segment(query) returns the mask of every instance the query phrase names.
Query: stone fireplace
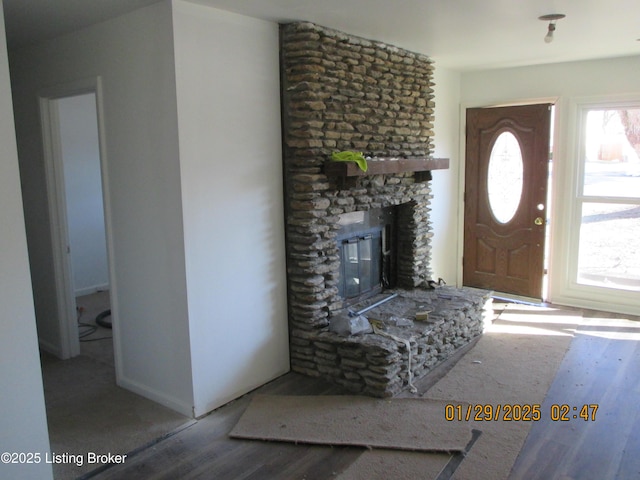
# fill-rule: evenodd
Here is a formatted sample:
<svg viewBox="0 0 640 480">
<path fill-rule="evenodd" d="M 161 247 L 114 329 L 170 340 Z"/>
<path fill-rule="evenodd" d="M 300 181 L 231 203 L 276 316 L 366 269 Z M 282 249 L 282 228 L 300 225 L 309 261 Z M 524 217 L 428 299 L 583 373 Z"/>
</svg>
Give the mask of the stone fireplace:
<svg viewBox="0 0 640 480">
<path fill-rule="evenodd" d="M 432 229 L 429 219 L 431 170 L 448 168 L 448 159 L 433 158 L 433 65 L 430 58 L 378 42 L 366 40 L 305 22 L 281 25 L 281 62 L 283 141 L 291 366 L 294 371 L 329 379 L 359 393 L 381 396 L 392 396 L 460 346 L 482 332 L 482 313 L 489 292 L 442 287 L 429 291 Z M 385 329 L 410 343 L 400 342 L 382 334 L 341 335 L 329 330 L 331 318 L 344 313 L 346 308 L 374 302 L 382 291 L 391 289 L 401 295 L 375 314 L 385 320 Z M 366 173 L 354 163 L 331 162 L 331 153 L 348 150 L 363 152 L 369 161 Z M 415 314 L 429 311 L 429 322 L 414 322 Z"/>
</svg>

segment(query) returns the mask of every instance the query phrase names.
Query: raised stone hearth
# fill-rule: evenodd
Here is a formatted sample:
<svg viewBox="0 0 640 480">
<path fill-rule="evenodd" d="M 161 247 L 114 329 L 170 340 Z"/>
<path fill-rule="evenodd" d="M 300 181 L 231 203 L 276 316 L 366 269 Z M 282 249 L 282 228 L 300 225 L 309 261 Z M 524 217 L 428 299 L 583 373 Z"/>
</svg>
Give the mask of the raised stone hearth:
<svg viewBox="0 0 640 480">
<path fill-rule="evenodd" d="M 490 292 L 468 288 L 458 289 L 444 286 L 428 291 L 423 289 L 395 290 L 373 298 L 353 308 L 363 309 L 391 293 L 399 293 L 397 297 L 365 313 L 366 317 L 371 321 L 385 334 L 342 335 L 328 331 L 300 332 L 291 341 L 291 356 L 296 359 L 294 370 L 312 376 L 320 376 L 342 385 L 351 391 L 379 397 L 393 396 L 409 385 L 411 378 L 419 378 L 440 362 L 446 359 L 458 348 L 482 333 L 486 317 L 492 313 L 487 308 Z M 416 313 L 429 312 L 427 319 L 416 321 Z M 410 348 L 403 342 L 396 339 L 408 340 Z"/>
<path fill-rule="evenodd" d="M 409 339 L 412 356 L 411 372 L 417 377 L 482 331 L 482 309 L 488 297 L 486 292 L 440 287 L 432 291 L 426 290 L 433 275 L 431 268 L 431 240 L 433 233 L 430 220 L 431 170 L 448 168 L 448 159 L 433 159 L 433 64 L 428 57 L 378 42 L 363 39 L 306 22 L 281 25 L 282 102 L 288 296 L 292 370 L 314 376 L 320 376 L 347 386 L 350 390 L 378 396 L 391 396 L 409 383 L 408 353 L 402 342 L 377 334 L 342 336 L 328 330 L 331 318 L 344 313 L 347 306 L 383 289 L 401 292 L 401 296 L 370 314 L 413 318 L 409 304 L 423 305 L 432 311 L 429 322 L 417 322 L 411 327 L 386 326 L 400 337 Z M 359 222 L 368 227 L 381 225 L 380 247 L 383 257 L 380 261 L 381 280 L 378 290 L 358 289 L 358 298 L 344 298 L 345 278 L 343 241 L 345 222 L 350 229 Z M 352 165 L 337 165 L 330 163 L 331 153 L 348 150 L 366 153 L 370 167 L 365 173 Z M 366 244 L 370 232 L 364 231 L 358 237 Z M 356 255 L 372 262 L 368 254 Z"/>
</svg>

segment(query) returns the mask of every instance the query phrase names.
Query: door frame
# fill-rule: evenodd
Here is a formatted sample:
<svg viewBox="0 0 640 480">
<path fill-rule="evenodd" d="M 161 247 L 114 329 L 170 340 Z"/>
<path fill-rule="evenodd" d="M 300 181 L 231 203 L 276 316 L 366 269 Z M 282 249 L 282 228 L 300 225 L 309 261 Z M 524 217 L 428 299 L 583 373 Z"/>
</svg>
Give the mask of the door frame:
<svg viewBox="0 0 640 480">
<path fill-rule="evenodd" d="M 42 132 L 43 150 L 52 246 L 59 341 L 58 345 L 46 345 L 57 355 L 64 360 L 80 354 L 75 296 L 69 247 L 69 237 L 62 152 L 59 134 L 60 130 L 56 100 L 67 97 L 93 93 L 96 99 L 96 106 L 101 177 L 107 251 L 107 257 L 111 298 L 114 347 L 118 345 L 117 338 L 117 295 L 112 229 L 113 222 L 111 213 L 103 110 L 102 79 L 98 76 L 78 80 L 42 90 L 38 95 Z M 116 365 L 119 363 L 118 348 L 114 353 Z"/>
<path fill-rule="evenodd" d="M 553 159 L 559 158 L 557 149 L 560 144 L 558 140 L 558 120 L 563 111 L 561 97 L 556 96 L 525 99 L 517 99 L 510 101 L 495 103 L 479 103 L 463 102 L 460 106 L 459 116 L 460 120 L 459 140 L 458 185 L 458 206 L 457 258 L 456 277 L 456 285 L 463 285 L 464 228 L 464 197 L 466 182 L 465 174 L 466 150 L 466 110 L 470 108 L 483 108 L 506 107 L 539 104 L 551 104 L 555 107 L 551 119 L 552 131 L 550 137 L 552 144 L 552 153 Z M 553 238 L 554 221 L 552 221 L 557 202 L 555 200 L 555 185 L 556 171 L 554 162 L 548 188 L 551 206 L 546 209 L 548 221 L 546 226 L 548 237 Z M 547 270 L 546 276 L 548 280 L 551 276 L 551 242 L 546 242 L 545 253 L 545 263 Z M 527 301 L 532 299 L 509 294 L 500 296 L 511 299 Z M 550 292 L 548 285 L 542 289 L 543 301 L 548 299 Z"/>
</svg>

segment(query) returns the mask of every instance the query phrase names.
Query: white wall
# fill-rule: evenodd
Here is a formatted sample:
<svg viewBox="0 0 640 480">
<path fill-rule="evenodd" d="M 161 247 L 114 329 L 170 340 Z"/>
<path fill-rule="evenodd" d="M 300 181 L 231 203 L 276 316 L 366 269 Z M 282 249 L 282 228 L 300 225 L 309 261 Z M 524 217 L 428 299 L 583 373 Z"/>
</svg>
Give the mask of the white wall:
<svg viewBox="0 0 640 480">
<path fill-rule="evenodd" d="M 34 280 L 39 335 L 47 335 L 57 319 L 47 209 L 41 134 L 38 107 L 38 93 L 45 87 L 59 86 L 80 79 L 101 76 L 105 133 L 107 215 L 111 223 L 111 239 L 115 275 L 111 282 L 117 375 L 120 384 L 185 414 L 191 415 L 193 403 L 181 202 L 171 4 L 167 0 L 39 45 L 11 52 L 11 68 L 15 102 L 16 123 L 30 255 Z"/>
<path fill-rule="evenodd" d="M 441 277 L 450 285 L 455 285 L 457 281 L 459 261 L 457 243 L 459 235 L 458 215 L 461 204 L 461 195 L 459 187 L 459 173 L 464 163 L 464 159 L 461 160 L 459 147 L 460 137 L 459 131 L 460 93 L 460 73 L 441 68 L 436 63 L 434 75 L 435 112 L 434 133 L 435 148 L 434 157 L 450 158 L 450 168 L 446 170 L 436 170 L 432 172 L 433 179 L 431 183 L 433 196 L 432 202 L 431 221 L 433 225 L 432 254 L 431 264 L 435 279 Z"/>
<path fill-rule="evenodd" d="M 43 460 L 50 447 L 49 443 L 36 332 L 32 292 L 30 279 L 15 137 L 2 5 L 0 0 L 0 226 L 0 306 L 0 324 L 2 331 L 0 338 L 0 383 L 2 390 L 0 397 L 0 452 L 38 452 Z M 44 463 L 30 465 L 8 464 L 2 462 L 0 466 L 0 478 L 41 480 L 53 478 L 51 465 Z"/>
<path fill-rule="evenodd" d="M 573 182 L 575 131 L 575 102 L 579 99 L 609 96 L 614 98 L 623 95 L 640 95 L 640 85 L 637 78 L 640 71 L 640 56 L 627 57 L 588 61 L 552 64 L 536 66 L 463 73 L 461 79 L 461 101 L 463 107 L 475 107 L 541 99 L 557 99 L 554 152 L 553 202 L 551 240 L 551 276 L 550 299 L 556 303 L 597 308 L 605 310 L 614 309 L 621 311 L 640 312 L 640 303 L 637 299 L 637 294 L 628 295 L 629 299 L 615 302 L 606 296 L 598 301 L 593 295 L 568 291 L 568 283 L 566 263 L 569 253 L 567 226 L 572 225 L 569 209 Z"/>
<path fill-rule="evenodd" d="M 196 415 L 204 413 L 288 371 L 289 367 L 287 324 L 279 86 L 278 25 L 179 0 L 174 2 L 174 27 L 183 209 L 195 409 Z"/>
<path fill-rule="evenodd" d="M 67 217 L 75 296 L 90 294 L 100 289 L 108 289 L 108 271 L 106 237 L 103 206 L 98 129 L 95 93 L 62 98 L 56 101 L 59 121 L 61 150 L 63 163 Z"/>
<path fill-rule="evenodd" d="M 534 66 L 463 73 L 461 79 L 461 99 L 464 105 L 473 106 L 482 106 L 524 100 L 555 97 L 565 98 L 579 96 L 628 93 L 638 91 L 639 87 L 634 75 L 640 65 L 640 56 L 626 57 L 588 61 L 560 63 Z"/>
</svg>

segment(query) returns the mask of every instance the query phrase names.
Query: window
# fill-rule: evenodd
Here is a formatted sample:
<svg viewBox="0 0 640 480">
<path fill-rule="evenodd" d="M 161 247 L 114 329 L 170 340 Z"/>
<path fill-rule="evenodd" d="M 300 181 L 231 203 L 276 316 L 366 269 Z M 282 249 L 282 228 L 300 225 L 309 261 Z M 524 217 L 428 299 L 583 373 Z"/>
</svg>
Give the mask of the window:
<svg viewBox="0 0 640 480">
<path fill-rule="evenodd" d="M 523 179 L 524 167 L 520 145 L 516 137 L 510 131 L 504 131 L 497 138 L 492 148 L 488 167 L 487 188 L 490 208 L 496 220 L 503 224 L 508 223 L 515 215 L 521 202 L 523 187 Z"/>
<path fill-rule="evenodd" d="M 640 103 L 611 106 L 592 106 L 582 109 L 581 113 L 577 200 L 576 204 L 579 227 L 574 238 L 575 252 L 575 281 L 579 284 L 623 290 L 640 291 Z"/>
</svg>

